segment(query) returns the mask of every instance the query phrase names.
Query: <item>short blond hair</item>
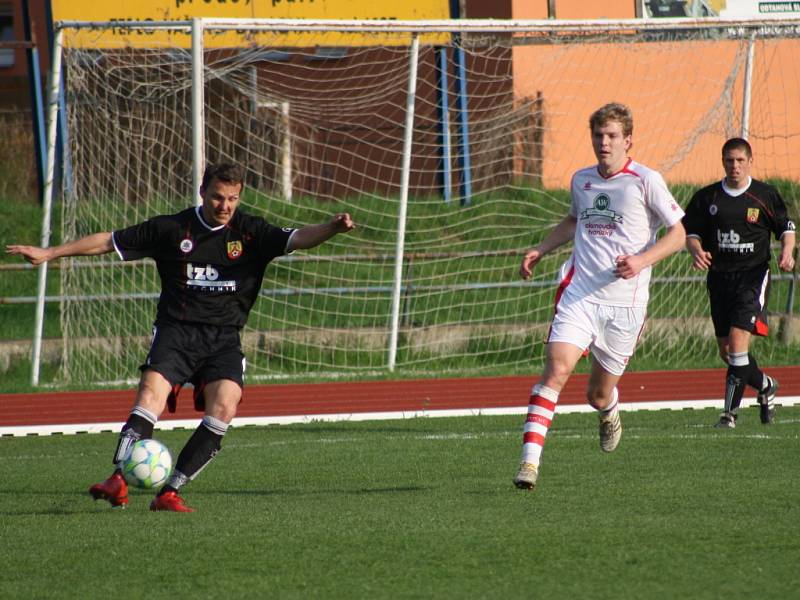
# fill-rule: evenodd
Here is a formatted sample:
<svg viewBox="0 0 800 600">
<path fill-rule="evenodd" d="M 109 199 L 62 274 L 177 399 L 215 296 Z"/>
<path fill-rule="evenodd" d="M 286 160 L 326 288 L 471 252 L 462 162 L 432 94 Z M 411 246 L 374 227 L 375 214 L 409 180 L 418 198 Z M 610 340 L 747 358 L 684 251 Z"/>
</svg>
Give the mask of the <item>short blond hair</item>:
<svg viewBox="0 0 800 600">
<path fill-rule="evenodd" d="M 619 103 L 608 103 L 592 113 L 589 120 L 590 130 L 594 131 L 595 127 L 603 126 L 610 121 L 616 121 L 620 123 L 622 127 L 622 132 L 625 137 L 632 135 L 633 131 L 633 117 L 631 109 L 626 105 Z"/>
</svg>

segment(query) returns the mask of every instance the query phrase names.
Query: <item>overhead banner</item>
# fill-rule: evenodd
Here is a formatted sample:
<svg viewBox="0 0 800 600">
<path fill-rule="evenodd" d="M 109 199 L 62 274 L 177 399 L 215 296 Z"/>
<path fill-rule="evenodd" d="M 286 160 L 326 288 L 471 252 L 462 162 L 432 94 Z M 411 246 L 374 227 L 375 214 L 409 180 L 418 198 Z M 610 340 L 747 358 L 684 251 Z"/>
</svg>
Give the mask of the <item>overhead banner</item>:
<svg viewBox="0 0 800 600">
<path fill-rule="evenodd" d="M 144 47 L 169 45 L 190 48 L 192 38 L 188 32 L 177 32 L 142 27 L 134 30 L 124 26 L 125 21 L 187 21 L 194 18 L 291 19 L 429 20 L 450 18 L 449 0 L 403 0 L 399 2 L 377 2 L 373 0 L 118 0 L 114 2 L 99 2 L 95 0 L 51 0 L 54 22 L 73 21 L 110 22 L 119 23 L 117 27 L 74 30 L 66 32 L 65 45 L 76 47 L 92 47 L 103 48 L 127 46 Z M 260 45 L 289 47 L 328 46 L 357 46 L 380 43 L 385 44 L 406 44 L 411 36 L 392 33 L 335 33 L 303 32 L 259 33 L 238 31 L 212 32 L 207 33 L 204 39 L 204 46 L 215 48 Z M 449 39 L 446 34 L 423 35 L 426 43 L 444 43 Z"/>
<path fill-rule="evenodd" d="M 747 0 L 727 0 L 726 4 L 720 12 L 721 16 L 749 18 L 755 18 L 773 15 L 791 15 L 795 16 L 800 15 L 800 1 L 769 1 Z"/>
<path fill-rule="evenodd" d="M 757 18 L 774 15 L 800 15 L 800 0 L 780 0 L 774 1 L 752 0 L 646 0 L 645 5 L 648 17 L 689 17 L 696 18 L 717 16 L 739 18 Z"/>
</svg>

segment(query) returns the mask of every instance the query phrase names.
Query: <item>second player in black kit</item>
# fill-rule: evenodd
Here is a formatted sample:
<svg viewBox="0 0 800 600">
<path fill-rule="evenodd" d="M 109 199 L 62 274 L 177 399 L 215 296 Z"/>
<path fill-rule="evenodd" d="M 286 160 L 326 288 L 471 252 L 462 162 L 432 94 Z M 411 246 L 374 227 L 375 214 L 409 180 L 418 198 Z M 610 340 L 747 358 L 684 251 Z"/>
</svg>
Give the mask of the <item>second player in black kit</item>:
<svg viewBox="0 0 800 600">
<path fill-rule="evenodd" d="M 789 218 L 784 201 L 773 186 L 751 178 L 752 151 L 748 142 L 740 138 L 733 138 L 724 144 L 722 154 L 726 178 L 698 191 L 689 202 L 684 220 L 687 236 L 687 247 L 692 256 L 694 268 L 708 270 L 707 284 L 712 320 L 720 354 L 728 365 L 725 390 L 725 408 L 717 426 L 731 428 L 735 425 L 745 386 L 749 384 L 757 390 L 761 421 L 766 424 L 772 421 L 775 408 L 771 405 L 778 388 L 777 381 L 761 372 L 749 349 L 750 335 L 766 336 L 768 332 L 767 309 L 770 275 L 769 270 L 771 237 L 781 240 L 782 246 L 778 264 L 782 270 L 791 271 L 794 266 L 795 225 Z"/>
</svg>

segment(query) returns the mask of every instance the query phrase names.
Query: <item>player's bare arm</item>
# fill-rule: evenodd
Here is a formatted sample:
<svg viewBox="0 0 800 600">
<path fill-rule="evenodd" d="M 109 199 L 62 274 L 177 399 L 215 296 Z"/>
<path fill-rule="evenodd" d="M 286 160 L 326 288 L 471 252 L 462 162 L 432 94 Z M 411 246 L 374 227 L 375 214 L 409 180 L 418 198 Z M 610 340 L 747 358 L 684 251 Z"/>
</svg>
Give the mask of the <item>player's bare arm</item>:
<svg viewBox="0 0 800 600">
<path fill-rule="evenodd" d="M 86 256 L 104 254 L 114 250 L 111 232 L 103 232 L 94 234 L 57 246 L 46 248 L 23 245 L 9 245 L 5 248 L 7 253 L 21 256 L 33 265 L 38 265 L 44 262 L 67 256 Z"/>
<path fill-rule="evenodd" d="M 536 247 L 530 250 L 524 255 L 520 268 L 520 275 L 523 279 L 527 279 L 531 276 L 533 268 L 543 256 L 564 244 L 574 239 L 577 221 L 575 217 L 571 215 L 567 215 L 559 224 L 555 226 L 548 236 Z"/>
<path fill-rule="evenodd" d="M 684 246 L 686 238 L 685 230 L 681 222 L 677 222 L 667 229 L 666 234 L 659 239 L 655 244 L 640 254 L 632 255 L 624 255 L 617 257 L 615 275 L 624 279 L 629 279 L 638 275 L 642 269 L 655 264 L 664 258 L 674 253 Z"/>
<path fill-rule="evenodd" d="M 315 247 L 340 233 L 347 233 L 355 228 L 355 224 L 351 217 L 348 213 L 340 213 L 333 216 L 329 222 L 320 224 L 306 226 L 295 231 L 291 239 L 289 250 L 304 249 L 309 249 Z"/>
<path fill-rule="evenodd" d="M 789 272 L 793 270 L 795 265 L 794 250 L 796 243 L 796 234 L 793 232 L 786 232 L 781 238 L 781 253 L 778 261 L 778 265 L 780 269 L 786 272 Z"/>
<path fill-rule="evenodd" d="M 687 236 L 686 241 L 686 247 L 692 258 L 693 263 L 692 265 L 695 270 L 707 270 L 711 267 L 712 257 L 711 253 L 703 249 L 701 240 L 694 236 Z"/>
</svg>

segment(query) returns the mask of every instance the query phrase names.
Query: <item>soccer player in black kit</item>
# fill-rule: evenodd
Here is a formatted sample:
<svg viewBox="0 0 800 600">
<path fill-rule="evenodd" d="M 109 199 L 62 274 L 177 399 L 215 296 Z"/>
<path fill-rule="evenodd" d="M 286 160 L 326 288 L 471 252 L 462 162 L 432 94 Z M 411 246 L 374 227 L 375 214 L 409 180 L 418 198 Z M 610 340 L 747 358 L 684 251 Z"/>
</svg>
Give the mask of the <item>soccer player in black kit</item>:
<svg viewBox="0 0 800 600">
<path fill-rule="evenodd" d="M 206 167 L 200 190 L 203 204 L 172 215 L 156 216 L 140 224 L 112 232 L 98 233 L 52 248 L 13 245 L 7 246 L 8 253 L 21 255 L 33 265 L 64 256 L 105 254 L 115 250 L 123 261 L 150 257 L 155 261 L 162 285 L 150 349 L 143 365 L 135 404 L 120 434 L 113 460 L 116 469 L 110 478 L 88 489 L 94 499 L 105 499 L 114 507 L 125 507 L 128 502 L 127 486 L 118 467 L 135 440 L 151 438 L 155 424 L 167 405 L 173 410 L 178 391 L 185 382 L 194 384 L 195 406 L 205 412 L 202 421 L 178 456 L 173 473 L 149 506 L 154 511 L 192 512 L 177 492 L 187 483 L 195 478 L 217 453 L 242 396 L 244 361 L 239 334 L 259 293 L 265 268 L 272 259 L 299 249 L 311 249 L 339 233 L 347 232 L 355 228 L 349 213 L 336 214 L 329 222 L 295 229 L 277 227 L 237 209 L 244 184 L 244 171 L 232 163 Z"/>
<path fill-rule="evenodd" d="M 778 265 L 780 269 L 788 272 L 794 269 L 795 224 L 789 219 L 784 202 L 775 188 L 750 176 L 753 160 L 751 145 L 743 138 L 731 138 L 722 146 L 722 161 L 726 178 L 700 190 L 692 197 L 683 220 L 687 235 L 686 244 L 695 269 L 708 270 L 707 284 L 712 320 L 720 355 L 728 365 L 725 384 L 724 410 L 716 427 L 734 428 L 745 385 L 756 388 L 761 422 L 768 425 L 774 418 L 774 400 L 779 382 L 761 371 L 749 349 L 751 335 L 766 336 L 768 332 L 766 315 L 769 284 L 770 239 L 772 234 L 782 242 Z"/>
</svg>

